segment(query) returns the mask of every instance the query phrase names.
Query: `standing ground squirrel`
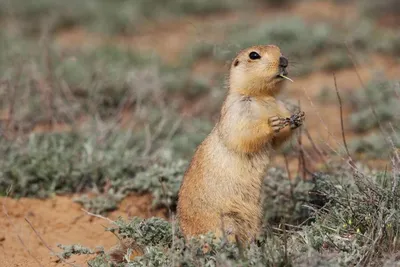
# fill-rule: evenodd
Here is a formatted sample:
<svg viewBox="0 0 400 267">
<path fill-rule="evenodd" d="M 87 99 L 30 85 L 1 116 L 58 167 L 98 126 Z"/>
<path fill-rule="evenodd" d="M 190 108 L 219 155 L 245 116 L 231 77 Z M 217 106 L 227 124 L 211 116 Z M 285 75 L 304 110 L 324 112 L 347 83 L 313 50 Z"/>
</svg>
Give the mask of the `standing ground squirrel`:
<svg viewBox="0 0 400 267">
<path fill-rule="evenodd" d="M 221 109 L 220 118 L 211 132 L 198 147 L 186 172 L 180 189 L 177 209 L 179 222 L 183 234 L 188 237 L 214 232 L 217 237 L 226 236 L 230 240 L 245 244 L 254 239 L 260 230 L 262 213 L 261 195 L 262 181 L 269 163 L 271 152 L 277 148 L 293 134 L 293 130 L 301 125 L 304 119 L 304 111 L 291 115 L 282 102 L 276 100 L 276 95 L 281 91 L 284 78 L 288 79 L 286 68 L 289 62 L 281 53 L 279 47 L 272 45 L 264 45 L 251 47 L 240 51 L 231 64 L 229 82 L 229 90 Z"/>
</svg>

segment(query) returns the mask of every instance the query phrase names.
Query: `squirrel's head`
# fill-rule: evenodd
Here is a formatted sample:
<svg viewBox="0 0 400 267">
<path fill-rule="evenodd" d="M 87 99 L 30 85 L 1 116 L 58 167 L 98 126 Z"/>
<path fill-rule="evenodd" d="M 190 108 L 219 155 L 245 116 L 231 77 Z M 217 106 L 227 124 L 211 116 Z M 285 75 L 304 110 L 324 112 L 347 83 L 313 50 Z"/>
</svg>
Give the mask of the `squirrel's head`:
<svg viewBox="0 0 400 267">
<path fill-rule="evenodd" d="M 288 73 L 286 69 L 288 65 L 288 60 L 282 56 L 280 49 L 274 45 L 261 45 L 259 46 L 253 46 L 240 51 L 232 63 L 230 73 L 230 90 L 236 91 L 248 95 L 274 95 L 278 93 L 282 87 L 283 81 Z"/>
</svg>

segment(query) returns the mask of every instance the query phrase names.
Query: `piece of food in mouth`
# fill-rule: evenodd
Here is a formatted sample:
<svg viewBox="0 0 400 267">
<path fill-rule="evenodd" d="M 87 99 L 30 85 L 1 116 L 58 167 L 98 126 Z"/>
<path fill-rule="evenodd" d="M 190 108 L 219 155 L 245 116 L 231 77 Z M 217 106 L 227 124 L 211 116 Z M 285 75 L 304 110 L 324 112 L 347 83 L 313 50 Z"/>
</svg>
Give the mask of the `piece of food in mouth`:
<svg viewBox="0 0 400 267">
<path fill-rule="evenodd" d="M 278 76 L 285 79 L 290 80 L 288 81 L 294 82 L 292 79 L 283 74 L 279 74 Z"/>
</svg>

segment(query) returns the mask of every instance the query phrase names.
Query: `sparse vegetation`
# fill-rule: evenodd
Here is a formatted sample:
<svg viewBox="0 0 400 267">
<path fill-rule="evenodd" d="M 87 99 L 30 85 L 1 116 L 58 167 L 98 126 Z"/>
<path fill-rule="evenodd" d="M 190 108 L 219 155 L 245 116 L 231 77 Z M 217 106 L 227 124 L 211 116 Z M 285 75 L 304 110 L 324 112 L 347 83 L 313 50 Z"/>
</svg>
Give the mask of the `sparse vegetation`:
<svg viewBox="0 0 400 267">
<path fill-rule="evenodd" d="M 379 71 L 372 80 L 366 85 L 351 92 L 345 93 L 346 104 L 352 108 L 352 112 L 346 121 L 354 132 L 363 135 L 355 139 L 350 144 L 350 150 L 354 153 L 370 158 L 381 158 L 388 159 L 392 154 L 395 149 L 399 147 L 400 143 L 399 137 L 400 129 L 398 128 L 400 111 L 398 103 L 400 94 L 400 82 L 397 80 L 390 80 L 384 77 Z M 325 87 L 321 89 L 318 97 L 320 101 L 328 103 L 334 103 L 338 100 L 334 89 L 330 87 Z"/>
<path fill-rule="evenodd" d="M 27 128 L 38 123 L 52 120 L 71 123 L 85 115 L 99 115 L 103 118 L 114 117 L 125 108 L 145 102 L 159 102 L 166 98 L 173 101 L 173 96 L 178 93 L 189 98 L 205 94 L 209 91 L 210 86 L 203 80 L 192 78 L 187 66 L 174 67 L 161 63 L 159 58 L 155 54 L 146 56 L 138 52 L 133 52 L 121 48 L 106 46 L 87 51 L 76 51 L 62 52 L 55 46 L 44 47 L 33 40 L 7 36 L 6 34 L 0 54 L 0 69 L 3 73 L 0 77 L 4 83 L 1 93 L 0 109 L 9 110 L 12 104 L 21 108 L 13 110 L 12 118 L 16 125 Z M 154 114 L 159 112 L 159 104 L 155 103 L 151 111 L 145 110 Z M 17 95 L 21 97 L 11 99 L 11 95 Z M 15 62 L 11 66 L 8 62 Z M 176 79 L 177 75 L 181 78 Z"/>
<path fill-rule="evenodd" d="M 390 15 L 397 16 L 400 11 L 400 5 L 398 1 L 394 0 L 390 0 L 383 2 L 376 1 L 370 0 L 358 0 L 359 4 L 366 14 L 374 17 L 378 17 L 384 15 Z"/>
<path fill-rule="evenodd" d="M 383 78 L 379 78 L 372 81 L 364 88 L 358 89 L 354 95 L 349 100 L 351 105 L 354 107 L 355 111 L 351 118 L 351 124 L 356 131 L 363 132 L 378 127 L 380 123 L 382 126 L 390 123 L 396 125 L 398 122 L 400 111 L 398 103 L 398 99 L 396 96 L 399 92 L 399 81 L 390 81 Z"/>
<path fill-rule="evenodd" d="M 0 19 L 6 19 L 17 24 L 23 30 L 29 33 L 37 33 L 41 31 L 44 25 L 50 26 L 51 30 L 55 31 L 66 28 L 83 26 L 91 30 L 103 32 L 111 34 L 131 34 L 137 32 L 144 23 L 151 21 L 161 22 L 166 19 L 173 19 L 180 16 L 187 15 L 204 15 L 212 13 L 219 13 L 231 11 L 237 8 L 241 8 L 250 9 L 266 2 L 277 4 L 277 1 L 271 1 L 253 0 L 248 2 L 221 0 L 182 0 L 178 1 L 170 0 L 165 1 L 125 0 L 114 1 L 100 0 L 88 0 L 83 3 L 77 0 L 73 0 L 69 2 L 57 2 L 50 0 L 42 0 L 30 3 L 27 3 L 23 0 L 18 0 L 14 1 L 4 1 L 0 3 Z"/>
<path fill-rule="evenodd" d="M 84 192 L 91 188 L 101 196 L 95 199 L 82 198 L 77 201 L 83 204 L 92 211 L 100 212 L 112 210 L 120 200 L 130 192 L 152 192 L 154 196 L 154 204 L 168 206 L 175 204 L 177 191 L 184 171 L 186 167 L 186 161 L 178 161 L 179 150 L 163 146 L 166 140 L 159 139 L 149 147 L 145 147 L 145 139 L 140 137 L 141 133 L 124 130 L 116 130 L 100 132 L 95 130 L 84 133 L 75 132 L 65 133 L 31 134 L 27 140 L 19 140 L 10 146 L 4 138 L 1 147 L 1 153 L 6 156 L 0 160 L 0 192 L 5 193 L 10 186 L 14 196 L 22 197 L 27 196 L 46 197 L 55 193 L 60 194 L 80 192 Z M 107 183 L 111 184 L 106 191 L 101 190 Z M 172 153 L 177 157 L 172 162 L 169 158 Z M 163 153 L 156 152 L 161 148 Z"/>
<path fill-rule="evenodd" d="M 354 141 L 352 144 L 352 151 L 374 158 L 386 158 L 391 155 L 392 151 L 400 145 L 399 135 L 400 131 L 398 127 L 400 110 L 398 100 L 400 81 L 390 81 L 382 78 L 378 78 L 372 81 L 363 88 L 358 89 L 355 94 L 349 97 L 350 104 L 354 107 L 355 112 L 351 115 L 350 119 L 351 125 L 356 132 L 370 132 L 367 136 Z"/>
<path fill-rule="evenodd" d="M 329 72 L 343 68 L 352 66 L 352 62 L 348 55 L 346 44 L 358 51 L 358 55 L 365 53 L 380 53 L 386 55 L 395 55 L 399 53 L 398 46 L 399 48 L 400 35 L 397 31 L 380 29 L 371 22 L 367 20 L 363 20 L 359 22 L 344 22 L 339 26 L 335 27 L 328 23 L 311 24 L 298 17 L 289 16 L 272 19 L 266 19 L 255 25 L 243 23 L 230 26 L 228 30 L 229 35 L 227 40 L 222 44 L 212 44 L 204 43 L 196 44 L 189 50 L 190 58 L 194 59 L 198 58 L 211 57 L 222 61 L 226 61 L 230 59 L 241 49 L 256 44 L 264 44 L 269 43 L 278 45 L 289 58 L 293 65 L 290 71 L 296 75 L 304 75 L 316 70 L 323 70 Z M 360 60 L 367 60 L 365 57 Z"/>
<path fill-rule="evenodd" d="M 177 226 L 156 218 L 145 220 L 136 218 L 131 221 L 118 221 L 108 230 L 118 233 L 121 240 L 134 239 L 138 245 L 147 247 L 143 255 L 132 258 L 126 254 L 123 266 L 160 265 L 179 266 L 183 264 L 192 266 L 197 264 L 215 266 L 222 264 L 254 265 L 259 266 L 294 265 L 309 266 L 332 265 L 345 266 L 358 264 L 376 266 L 391 261 L 384 258 L 385 254 L 396 251 L 400 245 L 398 241 L 400 212 L 398 208 L 400 203 L 400 197 L 398 193 L 398 182 L 400 177 L 387 173 L 370 173 L 366 174 L 354 173 L 347 168 L 339 168 L 335 173 L 321 173 L 315 174 L 311 190 L 319 201 L 319 205 L 314 205 L 309 201 L 305 201 L 298 207 L 308 211 L 307 219 L 297 226 L 288 223 L 280 226 L 276 224 L 269 224 L 267 233 L 243 252 L 243 257 L 240 257 L 238 248 L 224 241 L 220 242 L 213 240 L 211 235 L 202 239 L 195 239 L 188 242 L 184 240 L 178 230 Z M 282 190 L 274 190 L 278 199 L 282 196 L 292 199 L 300 197 L 307 199 L 311 188 L 291 195 L 289 188 Z M 90 266 L 105 266 L 108 258 L 103 255 L 91 261 Z M 281 181 L 281 171 L 275 170 L 269 174 L 274 180 Z M 284 201 L 280 201 L 280 206 L 283 210 L 291 205 Z M 283 217 L 288 214 L 286 209 Z M 127 249 L 126 253 L 132 252 Z"/>
</svg>

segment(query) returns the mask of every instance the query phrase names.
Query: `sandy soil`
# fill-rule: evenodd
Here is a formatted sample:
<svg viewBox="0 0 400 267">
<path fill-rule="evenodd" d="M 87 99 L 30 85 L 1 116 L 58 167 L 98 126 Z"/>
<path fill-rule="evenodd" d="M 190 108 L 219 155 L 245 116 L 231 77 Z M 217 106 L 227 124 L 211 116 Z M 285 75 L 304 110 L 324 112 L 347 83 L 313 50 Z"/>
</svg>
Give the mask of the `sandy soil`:
<svg viewBox="0 0 400 267">
<path fill-rule="evenodd" d="M 110 223 L 106 220 L 91 216 L 81 210 L 81 206 L 73 201 L 73 196 L 57 196 L 44 200 L 23 198 L 18 200 L 7 198 L 1 198 L 2 206 L 2 212 L 0 218 L 0 258 L 1 266 L 7 267 L 16 266 L 22 267 L 39 266 L 70 266 L 64 262 L 57 263 L 58 259 L 52 253 L 47 246 L 56 252 L 60 251 L 56 244 L 72 245 L 70 244 L 79 244 L 94 249 L 100 245 L 107 250 L 118 242 L 116 238 L 112 233 L 105 231 L 105 227 L 109 227 Z M 166 212 L 162 210 L 150 210 L 152 198 L 148 195 L 138 196 L 132 195 L 123 200 L 117 211 L 111 213 L 107 217 L 114 220 L 120 216 L 124 218 L 138 216 L 145 218 L 155 216 L 166 218 Z M 86 261 L 95 256 L 73 256 L 67 261 L 80 266 L 86 266 Z"/>
</svg>

